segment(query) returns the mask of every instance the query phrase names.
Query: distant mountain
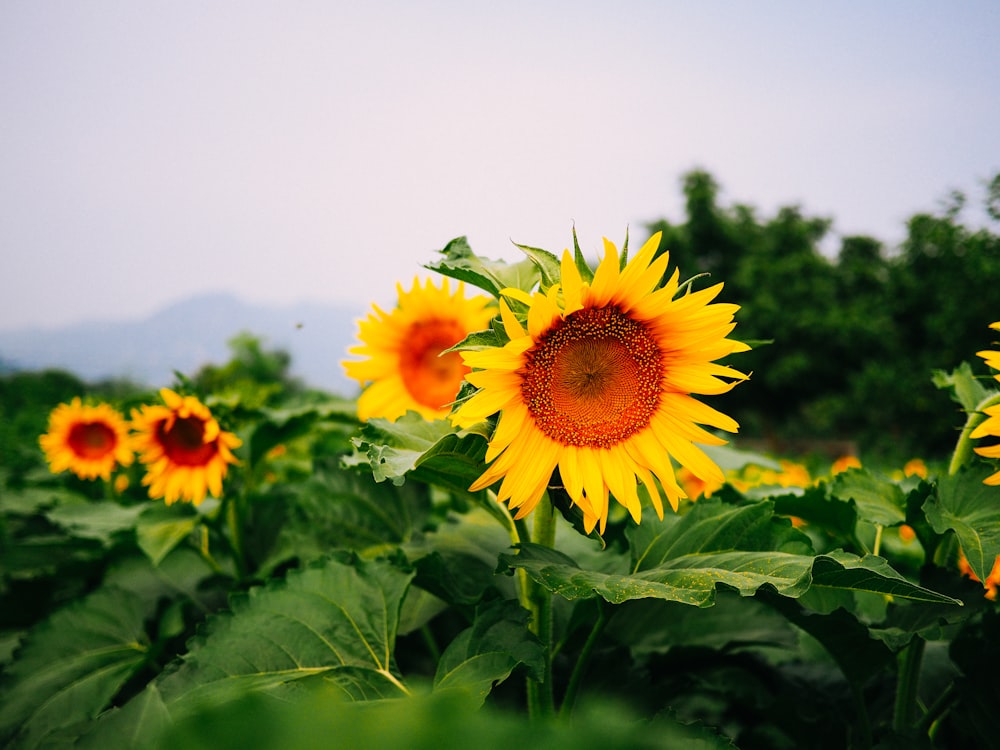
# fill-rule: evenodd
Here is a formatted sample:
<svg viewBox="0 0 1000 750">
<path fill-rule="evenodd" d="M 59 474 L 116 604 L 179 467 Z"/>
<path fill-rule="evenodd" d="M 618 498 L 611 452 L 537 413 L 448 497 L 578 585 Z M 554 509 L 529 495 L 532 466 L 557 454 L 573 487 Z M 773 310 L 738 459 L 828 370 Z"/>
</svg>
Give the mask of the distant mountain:
<svg viewBox="0 0 1000 750">
<path fill-rule="evenodd" d="M 345 395 L 356 393 L 356 385 L 345 377 L 340 363 L 357 334 L 357 320 L 365 311 L 317 304 L 271 307 L 249 304 L 227 294 L 199 295 L 170 306 L 139 322 L 99 322 L 83 323 L 52 330 L 28 329 L 0 332 L 0 369 L 8 371 L 62 368 L 88 381 L 122 376 L 154 388 L 171 384 L 174 370 L 190 375 L 206 363 L 222 364 L 231 359 L 227 341 L 240 332 L 249 332 L 262 340 L 265 349 L 283 349 L 292 355 L 291 372 L 309 385 Z"/>
</svg>

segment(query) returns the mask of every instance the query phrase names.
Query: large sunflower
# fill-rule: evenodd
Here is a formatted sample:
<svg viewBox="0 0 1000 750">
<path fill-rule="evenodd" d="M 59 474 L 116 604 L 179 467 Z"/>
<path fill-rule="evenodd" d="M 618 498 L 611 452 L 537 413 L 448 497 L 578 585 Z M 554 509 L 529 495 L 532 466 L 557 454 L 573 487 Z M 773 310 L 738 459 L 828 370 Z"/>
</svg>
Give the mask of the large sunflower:
<svg viewBox="0 0 1000 750">
<path fill-rule="evenodd" d="M 714 361 L 750 347 L 725 337 L 733 330 L 736 305 L 713 303 L 722 285 L 679 296 L 678 271 L 660 287 L 669 260 L 666 253 L 656 257 L 660 234 L 655 234 L 623 269 L 616 246 L 605 239 L 605 253 L 590 283 L 584 281 L 568 250 L 561 262 L 561 283 L 531 295 L 512 289 L 504 294 L 528 305 L 526 329 L 501 299 L 501 317 L 509 342 L 502 347 L 463 353 L 464 362 L 475 370 L 466 379 L 480 389 L 453 414 L 453 421 L 466 427 L 500 412 L 485 460 L 492 463 L 470 489 L 480 490 L 502 479 L 497 496 L 523 517 L 532 510 L 558 470 L 562 486 L 583 514 L 586 528 L 606 527 L 609 492 L 639 523 L 641 512 L 636 479 L 645 485 L 657 514 L 662 518 L 663 508 L 654 475 L 674 510 L 685 493 L 677 481 L 671 457 L 704 482 L 723 482 L 723 473 L 694 442 L 716 445 L 726 442 L 698 425 L 735 432 L 739 427 L 733 419 L 695 399 L 692 394 L 721 394 L 747 376 Z"/>
<path fill-rule="evenodd" d="M 1000 404 L 989 406 L 982 411 L 988 417 L 974 429 L 970 435 L 970 439 L 978 439 L 986 437 L 1000 438 Z M 999 373 L 993 377 L 1000 382 L 1000 352 L 987 350 L 978 352 L 977 355 L 984 359 L 985 363 Z M 995 459 L 1000 459 L 1000 439 L 992 445 L 974 449 L 976 453 L 984 457 Z M 1000 470 L 984 480 L 985 485 L 1000 485 Z M 1000 322 L 994 322 L 990 327 L 1000 331 Z"/>
<path fill-rule="evenodd" d="M 83 405 L 80 398 L 75 398 L 68 404 L 60 404 L 50 414 L 48 432 L 40 437 L 39 442 L 54 474 L 68 469 L 83 479 L 110 479 L 111 472 L 119 465 L 126 466 L 132 463 L 134 457 L 126 420 L 109 404 Z"/>
<path fill-rule="evenodd" d="M 149 497 L 163 498 L 168 505 L 181 499 L 199 505 L 208 493 L 218 497 L 222 492 L 222 481 L 228 470 L 228 465 L 238 462 L 231 451 L 241 445 L 241 440 L 232 433 L 222 430 L 208 408 L 193 396 L 181 396 L 166 387 L 159 392 L 166 406 L 145 405 L 139 410 L 132 410 L 132 422 L 136 432 L 135 441 L 140 461 L 148 466 L 142 483 L 149 486 Z"/>
<path fill-rule="evenodd" d="M 429 278 L 423 286 L 417 278 L 408 292 L 398 283 L 398 305 L 388 313 L 375 306 L 373 313 L 359 323 L 359 345 L 348 349 L 349 353 L 365 357 L 362 361 L 343 361 L 346 374 L 363 385 L 370 383 L 358 399 L 358 416 L 363 420 L 378 417 L 394 420 L 413 409 L 426 419 L 442 419 L 446 417 L 468 370 L 457 352 L 441 353 L 464 339 L 469 333 L 484 329 L 495 313 L 488 296 L 464 297 L 464 283 L 459 282 L 453 294 L 446 278 L 438 289 Z"/>
</svg>

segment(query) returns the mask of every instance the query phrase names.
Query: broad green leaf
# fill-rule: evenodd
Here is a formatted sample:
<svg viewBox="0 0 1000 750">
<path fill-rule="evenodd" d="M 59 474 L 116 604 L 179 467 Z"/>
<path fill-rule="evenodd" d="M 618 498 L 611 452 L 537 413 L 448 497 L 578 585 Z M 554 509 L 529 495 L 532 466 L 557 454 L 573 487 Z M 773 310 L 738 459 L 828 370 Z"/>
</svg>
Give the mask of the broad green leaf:
<svg viewBox="0 0 1000 750">
<path fill-rule="evenodd" d="M 49 736 L 82 721 L 90 719 L 105 708 L 125 683 L 145 662 L 148 649 L 143 622 L 150 612 L 138 596 L 121 589 L 105 587 L 57 612 L 30 632 L 22 647 L 5 671 L 0 689 L 0 738 L 12 738 L 9 748 L 34 748 L 43 745 Z"/>
<path fill-rule="evenodd" d="M 123 506 L 117 503 L 108 501 L 96 501 L 82 504 L 59 505 L 45 513 L 46 517 L 75 537 L 98 540 L 103 546 L 109 546 L 117 534 L 131 531 L 136 525 L 137 518 L 146 510 L 146 505 Z"/>
<path fill-rule="evenodd" d="M 402 695 L 393 655 L 400 605 L 413 575 L 388 562 L 336 557 L 316 566 L 292 572 L 287 580 L 250 590 L 247 595 L 233 598 L 231 612 L 209 620 L 202 636 L 192 642 L 184 660 L 160 675 L 139 696 L 104 718 L 87 738 L 84 747 L 108 747 L 111 737 L 133 736 L 138 746 L 147 746 L 158 728 L 151 725 L 148 733 L 143 723 L 149 710 L 174 723 L 209 703 L 224 702 L 255 691 L 281 691 L 292 682 L 312 677 L 330 678 L 345 695 L 367 697 L 386 694 L 391 685 Z"/>
<path fill-rule="evenodd" d="M 825 537 L 825 549 L 831 541 L 838 547 L 849 540 L 853 541 L 858 518 L 854 502 L 845 502 L 837 498 L 831 498 L 826 490 L 824 485 L 809 488 L 802 494 L 777 495 L 773 497 L 775 512 L 783 515 L 797 517 L 806 522 L 807 530 L 811 537 L 818 536 Z"/>
<path fill-rule="evenodd" d="M 837 475 L 831 483 L 831 495 L 844 501 L 854 500 L 858 517 L 862 520 L 882 526 L 892 526 L 905 522 L 905 496 L 901 488 L 889 479 L 876 476 L 865 469 L 852 468 Z"/>
<path fill-rule="evenodd" d="M 968 362 L 963 362 L 949 374 L 943 371 L 934 371 L 932 375 L 933 382 L 938 388 L 951 390 L 954 400 L 960 404 L 965 412 L 970 413 L 977 411 L 979 406 L 990 394 L 973 372 Z"/>
<path fill-rule="evenodd" d="M 83 496 L 76 492 L 62 487 L 36 487 L 31 486 L 16 490 L 4 487 L 0 493 L 0 511 L 7 514 L 33 515 L 43 510 L 64 505 L 79 504 L 87 501 Z"/>
<path fill-rule="evenodd" d="M 951 476 L 939 478 L 936 496 L 932 494 L 922 506 L 928 522 L 937 533 L 942 534 L 949 530 L 954 531 L 974 573 L 983 582 L 988 577 L 1000 552 L 1000 488 L 983 484 L 983 480 L 992 473 L 992 469 L 982 465 L 976 465 Z"/>
<path fill-rule="evenodd" d="M 704 452 L 725 472 L 738 471 L 752 465 L 777 471 L 781 470 L 781 463 L 763 454 L 734 447 L 730 445 L 715 446 L 711 445 L 700 446 Z"/>
<path fill-rule="evenodd" d="M 333 420 L 353 424 L 357 422 L 356 402 L 332 397 L 319 403 L 299 407 L 279 409 L 261 409 L 262 419 L 252 431 L 249 442 L 250 466 L 255 466 L 272 448 L 309 432 L 318 420 Z"/>
<path fill-rule="evenodd" d="M 145 509 L 136 526 L 136 535 L 138 546 L 155 566 L 192 533 L 201 520 L 188 504 L 176 504 L 170 507 L 158 504 Z"/>
<path fill-rule="evenodd" d="M 538 283 L 539 271 L 531 259 L 526 259 L 517 263 L 508 263 L 504 261 L 481 258 L 473 253 L 465 237 L 460 237 L 451 241 L 440 251 L 445 258 L 425 265 L 428 269 L 463 281 L 486 291 L 495 297 L 499 297 L 502 290 L 511 287 L 529 291 Z"/>
<path fill-rule="evenodd" d="M 802 536 L 785 521 L 773 519 L 773 507 L 767 500 L 737 507 L 708 499 L 694 505 L 686 515 L 669 517 L 658 523 L 653 519 L 629 531 L 634 561 L 632 573 L 626 575 L 585 570 L 562 552 L 532 544 L 521 545 L 516 555 L 502 554 L 501 564 L 524 569 L 538 583 L 568 599 L 588 598 L 597 595 L 612 603 L 650 597 L 703 607 L 714 604 L 716 585 L 724 584 L 747 596 L 765 587 L 792 598 L 801 596 L 814 585 L 824 588 L 875 592 L 905 598 L 938 602 L 956 601 L 906 581 L 881 558 L 861 558 L 839 551 L 817 556 L 812 554 Z"/>
<path fill-rule="evenodd" d="M 505 342 L 501 340 L 496 331 L 492 329 L 470 332 L 467 336 L 457 343 L 442 352 L 442 354 L 450 352 L 473 351 L 477 351 L 502 346 Z"/>
<path fill-rule="evenodd" d="M 529 669 L 535 679 L 541 679 L 544 672 L 544 657 L 542 645 L 527 629 L 529 614 L 514 601 L 495 600 L 477 607 L 473 625 L 455 638 L 441 656 L 434 680 L 434 690 L 458 689 L 468 691 L 475 696 L 477 705 L 481 705 L 494 686 L 507 678 L 516 666 L 523 664 Z"/>
<path fill-rule="evenodd" d="M 458 431 L 446 420 L 427 421 L 412 411 L 393 422 L 382 419 L 370 419 L 363 428 L 359 437 L 352 439 L 356 449 L 355 455 L 345 462 L 349 465 L 370 465 L 376 481 L 381 482 L 387 479 L 400 486 L 409 474 L 418 481 L 447 487 L 464 493 L 484 470 L 484 459 L 487 445 L 485 435 L 475 429 Z"/>
</svg>

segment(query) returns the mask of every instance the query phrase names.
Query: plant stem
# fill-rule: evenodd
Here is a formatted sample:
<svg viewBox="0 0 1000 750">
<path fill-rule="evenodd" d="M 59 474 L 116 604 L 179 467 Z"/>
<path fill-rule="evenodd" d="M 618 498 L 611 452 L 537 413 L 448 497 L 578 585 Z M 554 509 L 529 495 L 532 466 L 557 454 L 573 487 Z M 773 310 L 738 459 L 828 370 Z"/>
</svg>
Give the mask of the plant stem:
<svg viewBox="0 0 1000 750">
<path fill-rule="evenodd" d="M 947 687 L 927 710 L 925 714 L 916 725 L 921 734 L 927 733 L 931 733 L 934 725 L 947 710 L 958 700 L 959 696 L 958 690 L 955 683 L 951 682 Z"/>
<path fill-rule="evenodd" d="M 872 553 L 873 555 L 878 556 L 879 554 L 881 542 L 883 531 L 883 526 L 880 524 L 876 524 L 876 533 Z"/>
<path fill-rule="evenodd" d="M 955 475 L 960 468 L 969 462 L 973 453 L 973 442 L 970 435 L 986 418 L 985 409 L 1000 404 L 1000 393 L 994 393 L 977 405 L 976 410 L 968 414 L 966 422 L 958 439 L 948 470 L 949 475 Z"/>
<path fill-rule="evenodd" d="M 552 595 L 544 586 L 528 579 L 528 598 L 532 615 L 530 630 L 540 639 L 546 659 L 542 681 L 538 681 L 528 678 L 527 687 L 529 716 L 533 719 L 540 719 L 554 714 L 554 698 L 552 682 Z M 556 529 L 554 509 L 546 492 L 533 511 L 532 543 L 550 548 L 554 546 Z"/>
<path fill-rule="evenodd" d="M 917 635 L 908 644 L 898 656 L 898 672 L 893 723 L 894 731 L 898 734 L 902 734 L 911 727 L 917 702 L 917 691 L 923 654 L 925 645 L 925 641 Z"/>
<path fill-rule="evenodd" d="M 238 578 L 242 581 L 246 576 L 246 565 L 243 542 L 243 520 L 241 496 L 239 493 L 229 493 L 224 500 L 226 515 L 226 520 L 230 536 L 230 544 L 233 552 Z"/>
<path fill-rule="evenodd" d="M 566 716 L 573 710 L 580 685 L 593 651 L 602 634 L 607 621 L 606 610 L 603 600 L 598 599 L 597 603 L 598 607 L 598 617 L 586 641 L 574 666 L 560 710 L 560 715 Z"/>
</svg>

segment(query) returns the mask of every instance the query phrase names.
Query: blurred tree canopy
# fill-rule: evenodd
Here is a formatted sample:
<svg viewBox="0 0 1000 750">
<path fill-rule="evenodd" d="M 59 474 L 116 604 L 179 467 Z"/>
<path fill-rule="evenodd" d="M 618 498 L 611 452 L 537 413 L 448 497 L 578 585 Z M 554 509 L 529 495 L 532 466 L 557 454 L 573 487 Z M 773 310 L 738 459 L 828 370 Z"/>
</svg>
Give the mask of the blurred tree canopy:
<svg viewBox="0 0 1000 750">
<path fill-rule="evenodd" d="M 683 176 L 686 219 L 677 225 L 663 219 L 645 226 L 649 233 L 663 231 L 662 251 L 668 249 L 683 278 L 706 273 L 695 286 L 726 283 L 719 300 L 741 304 L 737 337 L 749 341 L 771 340 L 732 362 L 753 377 L 724 397 L 723 410 L 738 417 L 744 437 L 780 440 L 825 438 L 856 441 L 865 454 L 895 460 L 911 456 L 936 457 L 949 453 L 965 418 L 931 380 L 932 370 L 950 371 L 966 360 L 984 377 L 988 372 L 974 353 L 992 345 L 989 324 L 1000 319 L 1000 237 L 986 229 L 971 230 L 960 222 L 966 196 L 953 192 L 940 215 L 916 214 L 907 223 L 907 236 L 900 247 L 889 250 L 878 240 L 863 236 L 842 236 L 835 258 L 823 252 L 820 245 L 832 228 L 830 220 L 804 216 L 797 207 L 782 207 L 772 219 L 760 219 L 751 206 L 719 204 L 719 185 L 709 173 L 698 170 Z M 996 221 L 1000 174 L 986 186 L 985 210 Z"/>
</svg>

